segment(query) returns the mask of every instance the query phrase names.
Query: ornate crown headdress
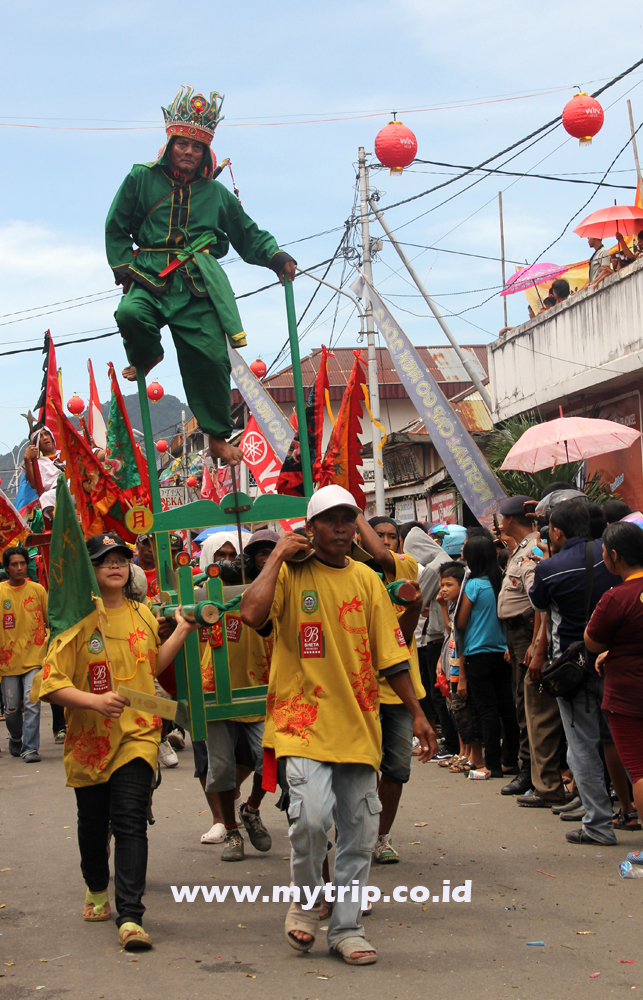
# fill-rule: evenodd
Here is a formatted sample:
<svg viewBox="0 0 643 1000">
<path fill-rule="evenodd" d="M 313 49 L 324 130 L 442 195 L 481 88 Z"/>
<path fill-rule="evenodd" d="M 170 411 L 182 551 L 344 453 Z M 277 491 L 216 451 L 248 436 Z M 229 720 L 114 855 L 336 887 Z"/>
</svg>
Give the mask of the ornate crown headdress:
<svg viewBox="0 0 643 1000">
<path fill-rule="evenodd" d="M 168 139 L 175 135 L 180 135 L 201 142 L 210 147 L 217 124 L 221 119 L 220 112 L 224 97 L 216 92 L 211 92 L 209 101 L 200 93 L 193 96 L 193 87 L 183 85 L 168 108 L 162 108 L 164 116 L 166 132 Z"/>
</svg>

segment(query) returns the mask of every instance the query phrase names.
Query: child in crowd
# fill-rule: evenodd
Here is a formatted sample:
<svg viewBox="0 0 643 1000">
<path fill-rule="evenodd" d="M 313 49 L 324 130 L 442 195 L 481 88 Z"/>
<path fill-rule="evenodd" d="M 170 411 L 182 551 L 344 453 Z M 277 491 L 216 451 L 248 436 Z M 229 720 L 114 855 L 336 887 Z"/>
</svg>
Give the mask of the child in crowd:
<svg viewBox="0 0 643 1000">
<path fill-rule="evenodd" d="M 150 713 L 129 709 L 130 702 L 118 692 L 119 683 L 147 695 L 155 696 L 154 675 L 164 673 L 194 627 L 176 611 L 176 628 L 164 644 L 160 644 L 158 622 L 146 606 L 133 598 L 130 548 L 116 534 L 108 533 L 88 538 L 87 547 L 105 609 L 104 635 L 98 630 L 96 617 L 90 614 L 71 637 L 63 633 L 49 646 L 39 690 L 40 699 L 66 707 L 68 719 L 64 758 L 68 786 L 75 789 L 78 813 L 78 836 L 82 871 L 87 887 L 82 919 L 92 922 L 110 919 L 108 833 L 110 825 L 115 839 L 114 873 L 119 943 L 127 951 L 148 948 L 153 944 L 142 926 L 147 860 L 147 811 L 158 755 L 162 719 Z"/>
<path fill-rule="evenodd" d="M 497 600 L 502 580 L 493 540 L 488 530 L 478 529 L 469 533 L 463 551 L 463 557 L 467 563 L 470 575 L 464 585 L 464 590 L 456 616 L 456 628 L 464 631 L 464 657 L 467 685 L 475 701 L 481 719 L 484 747 L 485 768 L 468 772 L 470 777 L 485 779 L 518 773 L 519 732 L 513 697 L 511 667 L 504 657 L 507 646 L 505 629 L 497 616 Z"/>
<path fill-rule="evenodd" d="M 443 645 L 439 670 L 449 678 L 451 690 L 451 710 L 460 741 L 460 753 L 445 762 L 440 762 L 440 766 L 447 766 L 452 773 L 465 773 L 484 768 L 480 719 L 473 699 L 469 695 L 462 652 L 462 634 L 457 635 L 454 618 L 465 574 L 465 564 L 459 561 L 442 566 L 440 570 L 440 589 L 437 600 L 441 607 L 446 633 L 445 641 Z"/>
</svg>

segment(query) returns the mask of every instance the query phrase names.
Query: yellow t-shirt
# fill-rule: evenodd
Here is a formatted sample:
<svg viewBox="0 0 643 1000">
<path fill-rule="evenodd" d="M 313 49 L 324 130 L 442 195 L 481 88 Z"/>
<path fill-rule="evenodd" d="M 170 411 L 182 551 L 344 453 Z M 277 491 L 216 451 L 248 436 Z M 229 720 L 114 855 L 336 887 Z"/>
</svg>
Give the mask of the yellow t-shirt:
<svg viewBox="0 0 643 1000">
<path fill-rule="evenodd" d="M 274 746 L 277 758 L 290 755 L 338 763 L 365 763 L 378 770 L 381 760 L 381 735 L 377 672 L 407 660 L 409 654 L 389 598 L 378 576 L 367 566 L 349 559 L 346 568 L 329 567 L 313 557 L 300 564 L 285 563 L 280 570 L 269 616 L 273 621 L 275 636 L 267 702 L 267 720 L 264 746 Z"/>
<path fill-rule="evenodd" d="M 41 585 L 27 579 L 20 587 L 12 587 L 8 581 L 0 582 L 0 676 L 11 676 L 20 675 L 36 668 L 42 667 L 47 646 L 47 593 Z"/>
<path fill-rule="evenodd" d="M 273 634 L 264 639 L 254 630 L 243 624 L 238 613 L 228 611 L 225 615 L 226 638 L 231 688 L 243 688 L 268 684 L 273 645 Z M 223 645 L 221 621 L 208 628 L 201 629 L 199 635 L 201 647 L 201 672 L 204 692 L 214 692 L 215 688 L 213 665 L 212 648 Z M 249 723 L 264 720 L 265 715 L 256 715 L 230 720 Z"/>
<path fill-rule="evenodd" d="M 390 583 L 400 579 L 418 580 L 418 563 L 411 555 L 403 553 L 393 553 L 395 561 L 395 575 L 386 572 L 386 582 Z M 414 635 L 408 649 L 411 668 L 410 673 L 415 692 L 418 700 L 423 699 L 426 695 L 421 679 L 416 641 Z M 401 700 L 395 693 L 385 678 L 379 678 L 380 690 L 380 701 L 384 704 L 402 704 Z M 403 606 L 393 605 L 399 618 L 407 610 Z"/>
<path fill-rule="evenodd" d="M 118 720 L 108 718 L 93 710 L 80 709 L 66 710 L 67 732 L 64 747 L 64 762 L 67 775 L 67 786 L 76 788 L 106 782 L 115 770 L 139 756 L 156 769 L 162 721 L 159 717 L 127 707 Z M 132 605 L 127 600 L 121 609 L 106 609 L 104 628 L 114 676 L 114 685 L 117 690 L 119 684 L 155 696 L 154 679 L 160 646 L 157 621 L 144 604 Z M 82 691 L 100 694 L 110 690 L 109 675 L 104 647 L 95 615 L 91 615 L 82 624 L 77 634 L 68 640 L 64 633 L 53 642 L 46 656 L 39 693 L 41 698 L 55 691 L 72 686 Z M 137 664 L 138 656 L 146 658 Z"/>
</svg>

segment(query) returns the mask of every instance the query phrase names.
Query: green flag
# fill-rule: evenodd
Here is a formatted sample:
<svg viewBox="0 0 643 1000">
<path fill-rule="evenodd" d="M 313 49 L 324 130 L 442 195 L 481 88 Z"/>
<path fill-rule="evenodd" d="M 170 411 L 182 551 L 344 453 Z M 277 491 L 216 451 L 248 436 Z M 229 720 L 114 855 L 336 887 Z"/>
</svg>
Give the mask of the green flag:
<svg viewBox="0 0 643 1000">
<path fill-rule="evenodd" d="M 50 628 L 50 643 L 63 632 L 77 625 L 91 614 L 96 614 L 96 604 L 92 596 L 101 597 L 94 571 L 74 508 L 72 498 L 64 476 L 59 476 L 56 487 L 56 502 L 50 550 L 48 615 Z"/>
<path fill-rule="evenodd" d="M 107 462 L 113 477 L 122 491 L 141 486 L 141 481 L 129 432 L 124 420 L 116 393 L 112 392 L 107 429 Z"/>
</svg>

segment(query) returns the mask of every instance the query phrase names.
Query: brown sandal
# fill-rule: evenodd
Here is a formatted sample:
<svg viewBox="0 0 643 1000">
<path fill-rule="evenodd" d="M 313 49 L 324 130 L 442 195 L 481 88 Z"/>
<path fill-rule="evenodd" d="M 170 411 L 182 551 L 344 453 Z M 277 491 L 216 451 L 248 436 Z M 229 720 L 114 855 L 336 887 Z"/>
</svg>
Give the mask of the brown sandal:
<svg viewBox="0 0 643 1000">
<path fill-rule="evenodd" d="M 469 760 L 463 757 L 460 757 L 455 764 L 448 769 L 453 773 L 459 773 L 457 774 L 465 773 L 473 767 L 473 766 Z"/>
</svg>

